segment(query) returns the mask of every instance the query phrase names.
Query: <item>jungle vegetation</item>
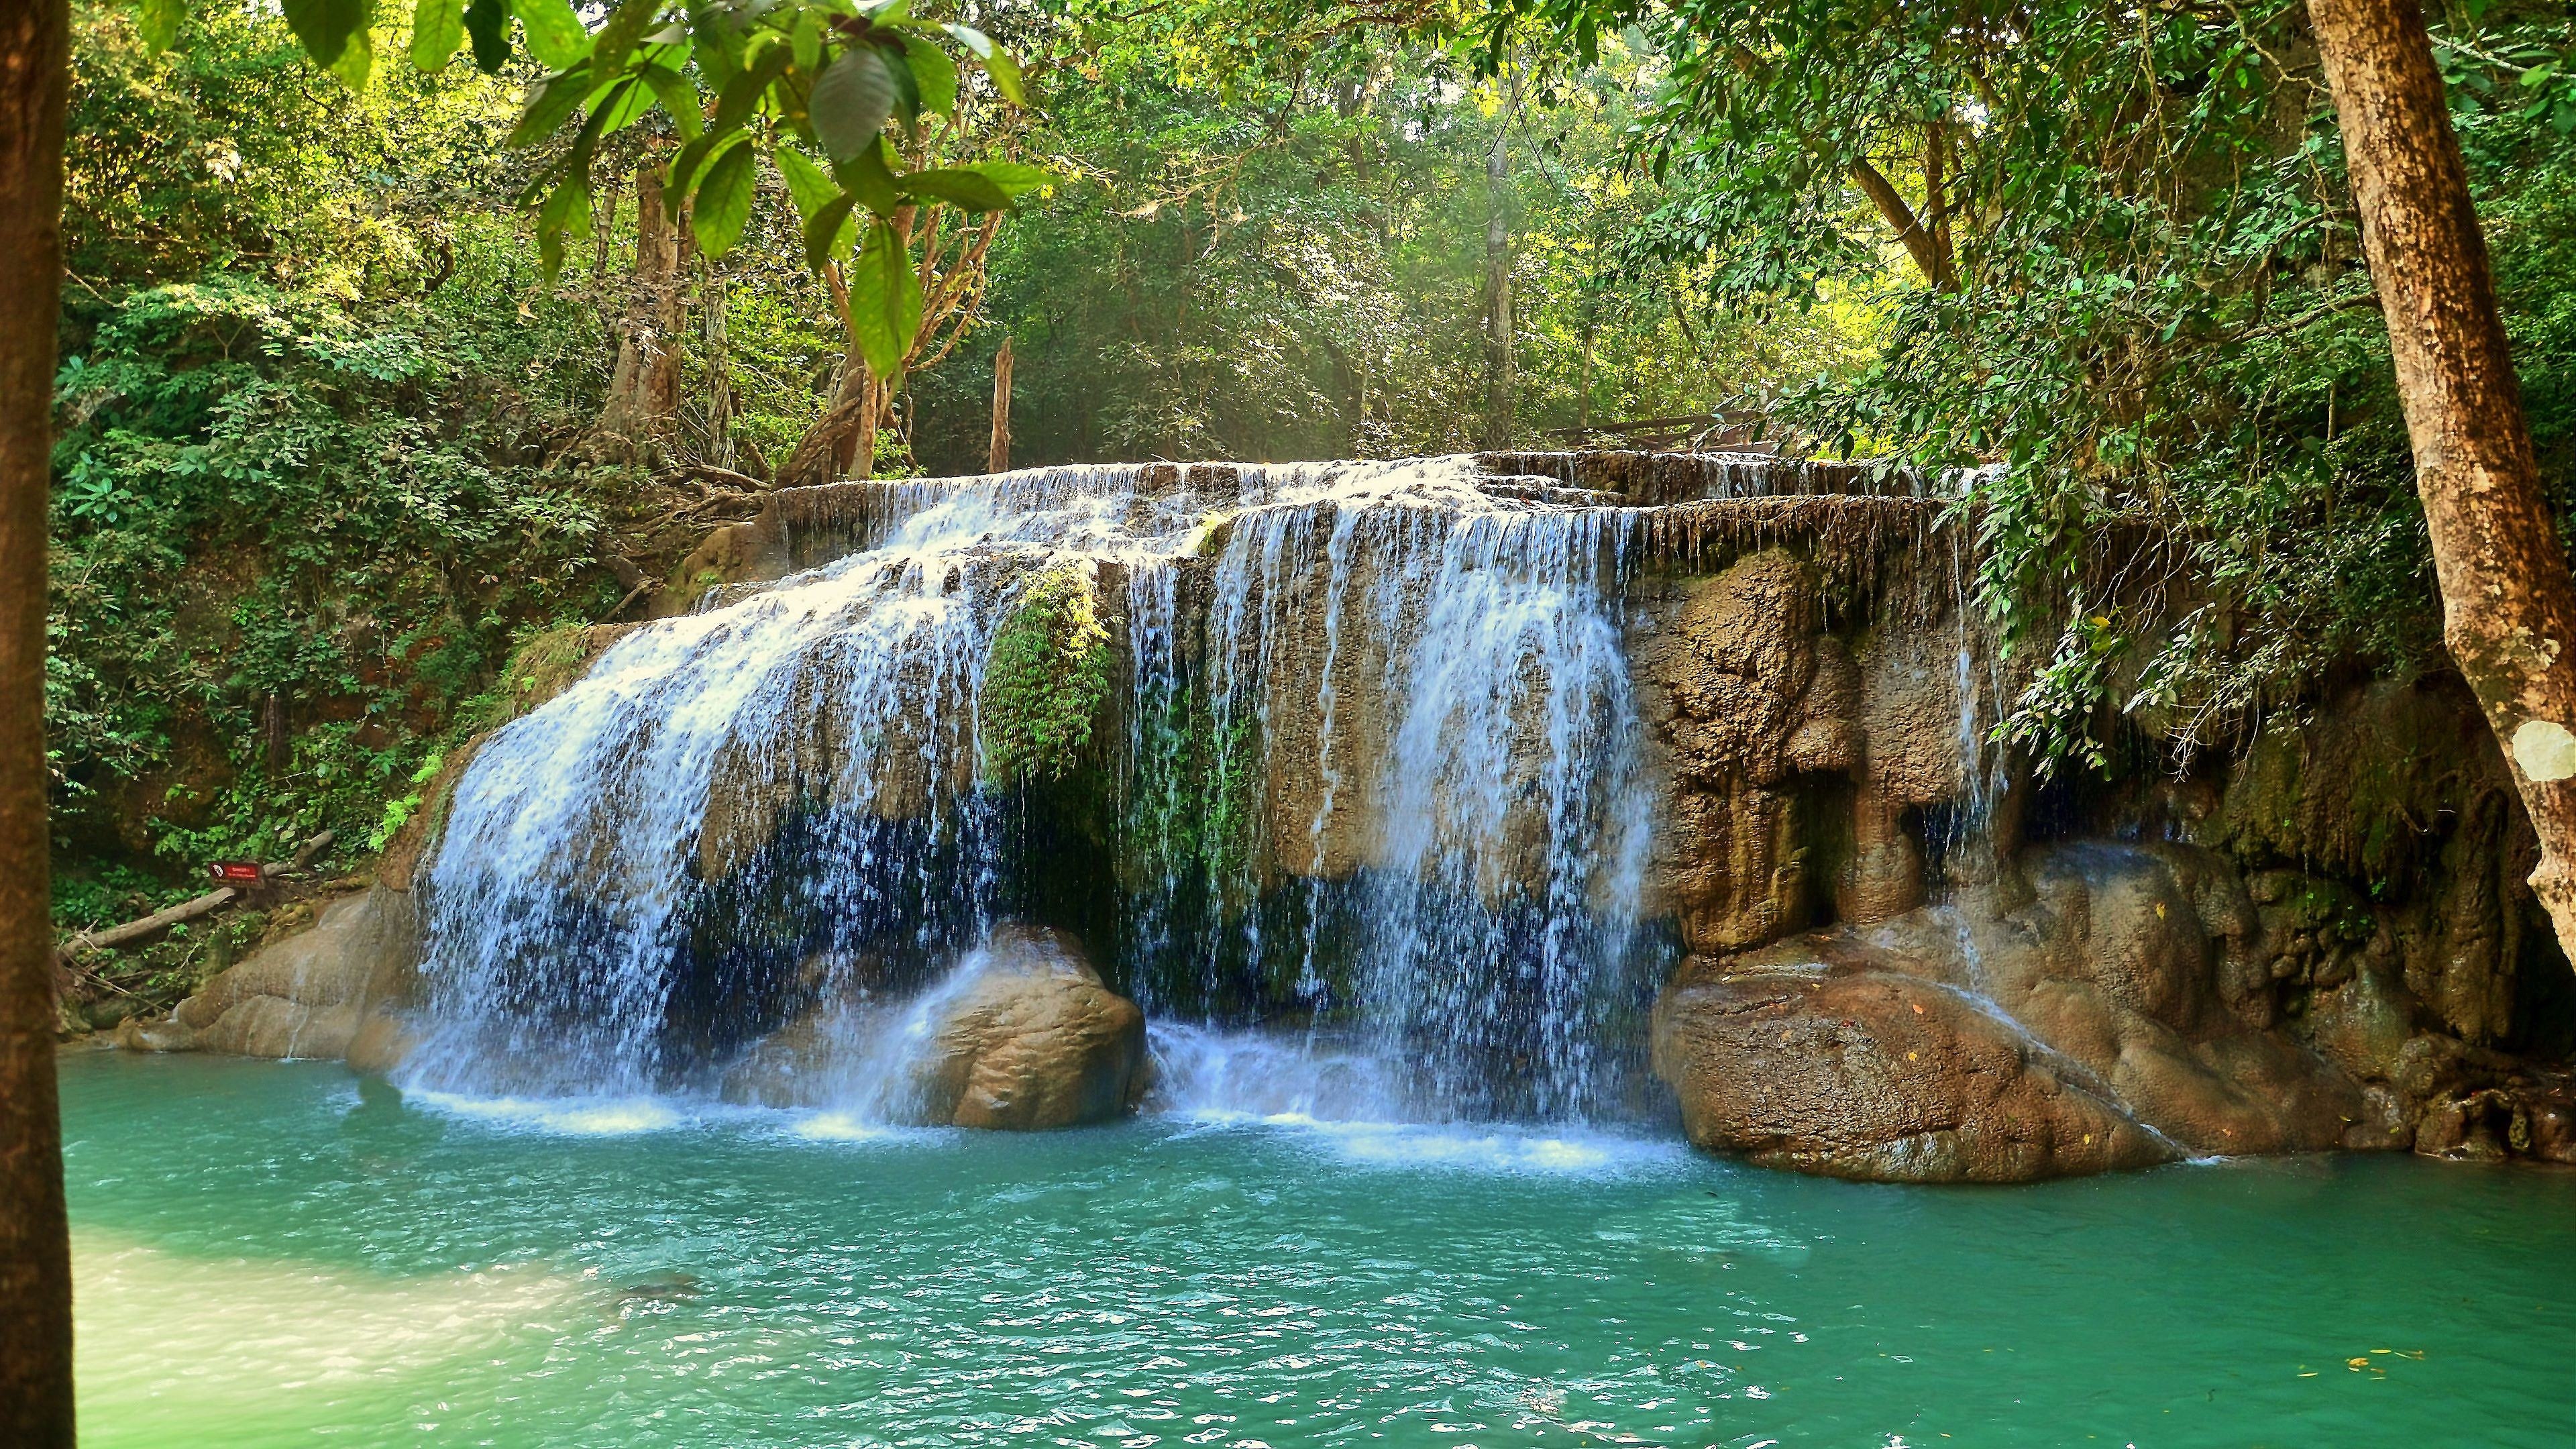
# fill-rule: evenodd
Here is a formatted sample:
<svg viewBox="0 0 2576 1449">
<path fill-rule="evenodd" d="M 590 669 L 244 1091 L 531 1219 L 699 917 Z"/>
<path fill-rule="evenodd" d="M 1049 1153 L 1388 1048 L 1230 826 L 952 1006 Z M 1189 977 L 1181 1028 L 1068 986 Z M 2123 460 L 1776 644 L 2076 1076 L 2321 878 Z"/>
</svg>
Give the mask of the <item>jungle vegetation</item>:
<svg viewBox="0 0 2576 1449">
<path fill-rule="evenodd" d="M 2443 668 L 2444 460 L 2421 316 L 2383 305 L 2410 255 L 2462 237 L 2393 235 L 2384 143 L 2445 156 L 2444 111 L 2484 237 L 2474 302 L 2501 318 L 2528 423 L 2525 518 L 2565 518 L 2576 476 L 2576 23 L 2565 0 L 2451 0 L 2425 15 L 2376 0 L 2153 0 L 2108 8 L 2055 0 L 948 0 L 740 5 L 49 0 L 8 17 L 9 316 L 59 314 L 9 428 L 3 544 L 44 508 L 44 615 L 11 613 L 0 663 L 42 665 L 43 787 L 8 781 L 0 890 L 46 889 L 63 932 L 171 900 L 207 858 L 275 855 L 322 828 L 364 843 L 416 803 L 425 765 L 513 706 L 512 648 L 628 611 L 704 528 L 785 481 L 983 466 L 996 357 L 1014 359 L 1013 461 L 1397 454 L 1576 441 L 1625 420 L 1718 415 L 1791 448 L 1971 472 L 1982 606 L 2045 667 L 2006 732 L 2051 767 L 2103 768 L 2121 719 L 2151 715 L 2182 748 L 2235 746 L 2355 672 Z M 2092 590 L 2105 544 L 2142 525 L 2179 544 L 2165 583 L 2191 625 L 2157 641 Z M 221 935 L 174 933 L 140 954 L 89 964 L 95 1022 L 182 990 L 221 955 Z M 2400 136 L 2345 134 L 2357 84 L 2405 92 L 2338 49 L 2355 23 L 2433 48 Z M 18 1093 L 0 1151 L 49 1152 L 50 1095 Z M 2565 605 L 2564 547 L 2544 528 L 2534 586 Z M 34 702 L 17 693 L 0 744 L 34 759 Z M 22 1036 L 36 973 L 10 967 L 8 1027 Z M 60 177 L 60 277 L 47 222 Z"/>
<path fill-rule="evenodd" d="M 45 699 L 60 928 L 95 926 L 176 898 L 203 859 L 281 854 L 322 828 L 359 844 L 410 807 L 423 761 L 509 710 L 514 643 L 620 615 L 706 527 L 780 480 L 983 468 L 995 352 L 1013 348 L 1012 462 L 1401 455 L 1493 445 L 1563 446 L 1619 421 L 1717 413 L 1798 449 L 1976 470 L 1985 604 L 2048 665 L 2008 729 L 2048 762 L 2103 768 L 2120 716 L 2150 713 L 2187 748 L 2237 743 L 2344 671 L 2439 667 L 2441 623 L 2399 401 L 2333 118 L 2302 7 L 1954 11 L 1843 0 L 1280 7 L 1258 0 L 1068 1 L 979 12 L 1024 70 L 1033 105 L 958 80 L 898 164 L 993 169 L 1017 205 L 920 195 L 888 218 L 817 233 L 835 158 L 783 130 L 721 181 L 669 106 L 548 133 L 523 118 L 549 74 L 531 35 L 488 72 L 466 30 L 440 65 L 408 65 L 405 16 L 379 17 L 364 86 L 316 70 L 289 24 L 259 7 L 187 6 L 160 37 L 152 7 L 90 3 L 74 9 Z M 2565 502 L 2576 433 L 2576 96 L 2567 8 L 2500 3 L 2432 21 L 2552 501 Z M 2184 541 L 2192 627 L 2155 649 L 2085 593 L 2088 549 L 2134 522 Z M 103 1014 L 185 988 L 226 943 L 185 931 L 113 965 Z M 867 294 L 911 279 L 912 335 L 869 336 Z M 561 202 L 578 151 L 590 188 Z"/>
</svg>

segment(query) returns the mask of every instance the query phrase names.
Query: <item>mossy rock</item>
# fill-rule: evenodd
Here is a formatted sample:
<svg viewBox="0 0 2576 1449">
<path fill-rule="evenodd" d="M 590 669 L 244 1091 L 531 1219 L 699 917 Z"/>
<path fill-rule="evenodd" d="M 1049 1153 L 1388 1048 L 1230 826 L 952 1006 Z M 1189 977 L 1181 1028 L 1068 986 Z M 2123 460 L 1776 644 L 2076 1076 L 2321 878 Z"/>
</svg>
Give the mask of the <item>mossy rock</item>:
<svg viewBox="0 0 2576 1449">
<path fill-rule="evenodd" d="M 997 786 L 1064 780 L 1085 763 L 1110 692 L 1112 655 L 1109 632 L 1100 615 L 1092 570 L 1085 564 L 1068 564 L 1044 570 L 1029 577 L 992 639 L 978 703 L 979 738 L 987 782 Z"/>
</svg>

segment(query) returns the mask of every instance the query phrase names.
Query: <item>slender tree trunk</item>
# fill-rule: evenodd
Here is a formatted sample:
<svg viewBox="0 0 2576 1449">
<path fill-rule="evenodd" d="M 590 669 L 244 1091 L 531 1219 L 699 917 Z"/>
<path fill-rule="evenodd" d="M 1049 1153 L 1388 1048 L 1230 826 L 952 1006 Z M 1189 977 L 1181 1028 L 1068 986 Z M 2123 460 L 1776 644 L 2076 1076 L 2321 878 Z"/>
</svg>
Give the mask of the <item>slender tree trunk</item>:
<svg viewBox="0 0 2576 1449">
<path fill-rule="evenodd" d="M 55 982 L 51 929 L 43 715 L 51 413 L 62 266 L 60 234 L 69 19 L 66 0 L 15 0 L 0 9 L 0 1443 L 32 1449 L 73 1444 L 71 1279 L 54 1062 Z"/>
<path fill-rule="evenodd" d="M 999 473 L 1010 470 L 1010 419 L 1013 361 L 1013 340 L 1006 334 L 995 355 L 990 438 L 988 453 L 988 472 Z"/>
<path fill-rule="evenodd" d="M 1516 66 L 1508 73 L 1506 102 L 1497 117 L 1497 131 L 1487 156 L 1485 168 L 1488 209 L 1486 238 L 1485 343 L 1487 358 L 1487 393 L 1483 443 L 1487 448 L 1508 449 L 1513 445 L 1516 398 L 1510 209 L 1509 131 L 1520 100 L 1520 77 Z"/>
<path fill-rule="evenodd" d="M 711 264 L 706 269 L 700 301 L 702 350 L 706 384 L 707 460 L 721 467 L 735 467 L 736 451 L 729 429 L 735 410 L 730 384 L 726 318 L 726 284 L 724 275 Z"/>
<path fill-rule="evenodd" d="M 694 252 L 686 205 L 675 215 L 663 210 L 660 175 L 657 169 L 649 178 L 653 211 L 660 214 L 647 294 L 651 320 L 653 349 L 644 392 L 645 413 L 656 435 L 669 435 L 679 415 L 687 318 L 687 276 Z M 649 179 L 639 177 L 639 213 L 642 192 Z"/>
<path fill-rule="evenodd" d="M 843 431 L 836 445 L 838 470 L 842 477 L 865 479 L 873 476 L 878 432 L 889 410 L 895 384 L 893 380 L 880 381 L 869 373 L 863 362 L 859 366 L 860 404 L 854 423 Z"/>
<path fill-rule="evenodd" d="M 2493 287 L 2490 263 L 2417 0 L 2308 0 L 2327 77 L 2334 94 L 2370 266 L 2387 324 L 2445 611 L 2446 642 L 2502 743 L 2542 849 L 2531 883 L 2571 956 L 2576 954 L 2576 605 L 2576 585 L 2540 489 L 2536 463 Z"/>
</svg>

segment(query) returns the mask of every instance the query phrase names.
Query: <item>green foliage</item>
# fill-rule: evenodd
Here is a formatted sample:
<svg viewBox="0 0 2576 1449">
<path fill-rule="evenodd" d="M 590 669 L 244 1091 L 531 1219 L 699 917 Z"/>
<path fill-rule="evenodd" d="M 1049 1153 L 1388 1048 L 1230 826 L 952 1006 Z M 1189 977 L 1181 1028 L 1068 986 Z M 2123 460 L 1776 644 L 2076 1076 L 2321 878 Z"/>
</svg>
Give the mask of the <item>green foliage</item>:
<svg viewBox="0 0 2576 1449">
<path fill-rule="evenodd" d="M 1259 891 L 1252 875 L 1263 784 L 1256 713 L 1246 707 L 1220 715 L 1213 702 L 1192 688 L 1152 690 L 1140 705 L 1143 725 L 1137 751 L 1137 775 L 1124 794 L 1122 861 L 1144 863 L 1160 878 L 1144 883 L 1202 901 L 1220 917 L 1251 906 Z"/>
<path fill-rule="evenodd" d="M 2437 658 L 2438 622 L 2405 433 L 2304 5 L 2094 7 L 2054 0 L 2005 14 L 1973 3 L 1893 6 L 1872 0 L 1498 0 L 1489 23 L 1499 38 L 1533 27 L 1588 48 L 1633 23 L 1664 59 L 1633 153 L 1671 191 L 1623 244 L 1637 264 L 1699 268 L 1712 297 L 1739 308 L 1800 308 L 1896 265 L 1908 276 L 1878 360 L 1785 398 L 1781 416 L 1844 449 L 1884 450 L 1936 469 L 1979 464 L 1971 502 L 1985 544 L 1977 588 L 2011 640 L 2055 632 L 2086 577 L 2147 525 L 2184 544 L 2162 576 L 2127 580 L 2178 601 L 2189 623 L 2144 670 L 2155 686 L 2127 703 L 2183 722 L 2182 744 L 2227 737 L 2353 660 L 2405 672 Z M 2504 2 L 2437 13 L 2434 21 L 2554 494 L 2569 501 L 2570 256 L 2564 197 L 2576 156 L 2576 97 L 2562 71 L 2572 36 L 2565 7 Z M 1903 210 L 1881 208 L 1861 183 L 1874 175 Z M 1928 269 L 1898 243 L 1903 222 L 1932 260 Z"/>
<path fill-rule="evenodd" d="M 1517 107 L 1438 45 L 1336 20 L 1336 11 L 1209 0 L 1132 16 L 1091 13 L 1077 34 L 1030 38 L 1062 81 L 1036 138 L 1068 179 L 1045 210 L 1001 234 L 988 317 L 1014 340 L 1014 446 L 1027 458 L 1228 457 L 1261 460 L 1444 452 L 1479 445 L 1489 373 L 1484 332 L 1488 154 L 1501 133 L 1510 171 L 1502 199 L 1511 235 L 1517 437 L 1526 445 L 1561 446 L 1545 429 L 1759 406 L 1790 383 L 1864 362 L 1877 326 L 1873 287 L 1839 283 L 1829 306 L 1770 321 L 1702 305 L 1688 267 L 1626 268 L 1616 244 L 1652 205 L 1655 189 L 1625 167 L 1621 145 L 1653 57 L 1613 47 L 1594 71 L 1529 92 Z M 975 466 L 991 379 L 988 341 L 967 365 L 921 380 L 917 447 L 936 469 Z"/>
<path fill-rule="evenodd" d="M 2097 726 L 2114 667 L 2129 643 L 2109 615 L 2086 615 L 2079 604 L 2060 638 L 2053 658 L 2035 672 L 2009 716 L 1993 729 L 1995 740 L 2021 746 L 2040 780 L 2052 778 L 2063 765 L 2075 761 L 2098 775 L 2108 769 L 2109 751 Z"/>
<path fill-rule="evenodd" d="M 445 764 L 444 752 L 434 751 L 427 755 L 409 779 L 413 788 L 409 793 L 387 800 L 376 826 L 368 838 L 367 847 L 370 852 L 381 852 L 417 811 L 424 799 L 424 792 Z"/>
<path fill-rule="evenodd" d="M 1064 779 L 1080 766 L 1109 693 L 1111 658 L 1108 631 L 1099 617 L 1088 570 L 1066 565 L 1040 572 L 1024 584 L 1012 608 L 993 636 L 977 706 L 979 741 L 986 778 L 997 786 Z"/>
<path fill-rule="evenodd" d="M 580 298 L 549 294 L 507 212 L 510 180 L 488 136 L 511 102 L 479 76 L 384 76 L 366 96 L 312 86 L 279 22 L 221 10 L 192 17 L 169 58 L 152 60 L 116 11 L 84 15 L 75 58 L 66 243 L 78 283 L 67 289 L 57 415 L 46 707 L 57 822 L 68 860 L 160 858 L 190 874 L 204 857 L 281 853 L 323 827 L 361 841 L 426 752 L 456 729 L 512 635 L 531 621 L 601 610 L 621 593 L 597 564 L 628 479 L 615 470 L 549 465 L 547 439 L 572 435 L 597 405 L 602 332 Z"/>
</svg>

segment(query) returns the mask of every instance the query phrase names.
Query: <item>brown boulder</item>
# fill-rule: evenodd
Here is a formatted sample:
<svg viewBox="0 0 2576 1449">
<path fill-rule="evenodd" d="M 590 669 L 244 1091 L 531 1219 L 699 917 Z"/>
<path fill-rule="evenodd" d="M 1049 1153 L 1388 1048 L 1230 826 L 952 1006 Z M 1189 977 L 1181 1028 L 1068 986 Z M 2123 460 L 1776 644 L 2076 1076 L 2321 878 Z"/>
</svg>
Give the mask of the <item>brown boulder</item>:
<svg viewBox="0 0 2576 1449">
<path fill-rule="evenodd" d="M 2255 908 L 2223 859 L 2181 846 L 2076 842 L 2029 851 L 2011 878 L 1881 924 L 1813 933 L 1723 961 L 1702 961 L 1669 988 L 1657 1011 L 1656 1070 L 1678 1089 L 1693 1140 L 1812 1171 L 1907 1180 L 2013 1180 L 2136 1165 L 2181 1151 L 2238 1154 L 2393 1146 L 2387 1111 L 2326 1060 L 2266 1029 L 2275 1000 Z M 2104 1136 L 2103 1121 L 2131 1124 L 2139 1137 Z"/>
<path fill-rule="evenodd" d="M 1044 928 L 1006 923 L 932 989 L 905 1005 L 856 991 L 820 1002 L 759 1043 L 726 1070 L 720 1088 L 727 1099 L 773 1106 L 834 1107 L 889 1121 L 1010 1130 L 1047 1129 L 1115 1119 L 1130 1109 L 1145 1087 L 1144 1014 L 1104 984 L 1071 936 Z"/>
<path fill-rule="evenodd" d="M 1919 1182 L 2017 1182 L 2149 1165 L 2178 1157 L 2175 1147 L 2139 1125 L 2054 1053 L 1956 989 L 1891 970 L 1783 961 L 1675 987 L 1657 1005 L 1654 1033 L 1655 1069 L 1677 1089 L 1689 1138 L 1703 1148 L 1740 1152 L 1765 1165 L 1864 1180 Z"/>
<path fill-rule="evenodd" d="M 1069 934 L 1042 928 L 1005 924 L 938 990 L 930 1039 L 919 1074 L 922 1109 L 929 1120 L 976 1128 L 1034 1130 L 1110 1120 L 1129 1111 L 1145 1084 L 1145 1030 L 1142 1010 L 1106 987 Z"/>
</svg>

